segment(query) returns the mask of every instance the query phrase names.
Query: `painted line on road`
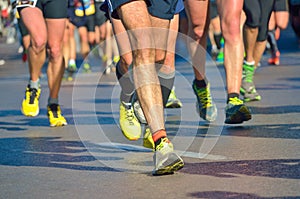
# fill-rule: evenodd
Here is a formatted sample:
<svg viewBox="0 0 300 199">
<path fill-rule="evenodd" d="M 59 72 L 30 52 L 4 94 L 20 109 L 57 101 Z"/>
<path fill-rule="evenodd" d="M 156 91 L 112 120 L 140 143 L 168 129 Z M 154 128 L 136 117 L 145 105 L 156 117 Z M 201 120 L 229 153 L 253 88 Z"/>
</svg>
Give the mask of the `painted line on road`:
<svg viewBox="0 0 300 199">
<path fill-rule="evenodd" d="M 135 145 L 119 143 L 115 142 L 104 142 L 102 143 L 97 143 L 99 146 L 112 149 L 117 149 L 126 151 L 131 152 L 153 152 L 152 150 L 144 147 Z M 175 150 L 178 154 L 181 154 L 181 156 L 186 157 L 201 159 L 214 160 L 223 160 L 228 159 L 226 156 L 218 155 L 207 154 L 194 152 L 189 151 L 185 151 Z"/>
</svg>

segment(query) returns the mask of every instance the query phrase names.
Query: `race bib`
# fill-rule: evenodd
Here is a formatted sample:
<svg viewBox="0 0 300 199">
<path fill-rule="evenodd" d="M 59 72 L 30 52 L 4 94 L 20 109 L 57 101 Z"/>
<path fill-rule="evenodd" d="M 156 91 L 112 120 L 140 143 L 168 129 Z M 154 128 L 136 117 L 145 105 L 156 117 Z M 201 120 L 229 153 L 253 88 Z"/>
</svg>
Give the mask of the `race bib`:
<svg viewBox="0 0 300 199">
<path fill-rule="evenodd" d="M 24 7 L 35 7 L 37 2 L 37 0 L 12 0 L 14 1 L 10 1 L 12 2 L 12 6 L 17 8 Z"/>
<path fill-rule="evenodd" d="M 85 15 L 88 16 L 94 14 L 95 14 L 95 6 L 93 2 L 94 1 L 88 0 L 83 0 L 84 6 L 78 6 L 75 10 L 75 14 L 76 16 L 80 16 L 81 17 Z"/>
</svg>

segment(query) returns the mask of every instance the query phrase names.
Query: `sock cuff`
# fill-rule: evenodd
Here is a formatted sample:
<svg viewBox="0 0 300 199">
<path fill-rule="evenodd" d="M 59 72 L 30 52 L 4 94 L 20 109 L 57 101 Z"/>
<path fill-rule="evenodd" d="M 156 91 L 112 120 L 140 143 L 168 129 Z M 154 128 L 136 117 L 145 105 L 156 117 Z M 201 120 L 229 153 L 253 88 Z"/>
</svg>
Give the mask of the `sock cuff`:
<svg viewBox="0 0 300 199">
<path fill-rule="evenodd" d="M 167 74 L 160 71 L 157 72 L 157 73 L 159 77 L 166 79 L 170 79 L 174 77 L 175 77 L 175 71 L 172 72 Z"/>
<path fill-rule="evenodd" d="M 53 104 L 60 104 L 58 102 L 58 98 L 53 98 L 49 97 L 48 100 L 48 105 Z"/>
<path fill-rule="evenodd" d="M 165 130 L 164 129 L 160 129 L 162 130 L 159 130 L 152 134 L 153 141 L 155 142 L 161 138 L 168 136 L 167 135 Z"/>
</svg>

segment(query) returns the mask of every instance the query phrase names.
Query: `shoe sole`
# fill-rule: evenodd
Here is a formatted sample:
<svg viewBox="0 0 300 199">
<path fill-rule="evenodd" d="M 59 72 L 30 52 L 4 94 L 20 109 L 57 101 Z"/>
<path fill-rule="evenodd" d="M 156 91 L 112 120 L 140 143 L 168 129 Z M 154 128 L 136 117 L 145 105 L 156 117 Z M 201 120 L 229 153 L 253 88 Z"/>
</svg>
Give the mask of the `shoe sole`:
<svg viewBox="0 0 300 199">
<path fill-rule="evenodd" d="M 58 122 L 54 124 L 50 124 L 50 127 L 58 127 L 65 126 L 68 124 L 65 122 Z"/>
<path fill-rule="evenodd" d="M 24 116 L 29 117 L 36 117 L 39 113 L 39 108 L 36 112 L 32 112 L 26 113 L 24 112 L 22 107 L 21 106 L 21 111 Z"/>
<path fill-rule="evenodd" d="M 228 124 L 239 124 L 245 122 L 243 121 L 247 121 L 251 119 L 252 117 L 250 113 L 250 112 L 246 106 L 242 106 L 236 113 L 230 116 L 230 118 L 225 120 L 225 123 Z"/>
<path fill-rule="evenodd" d="M 180 108 L 183 106 L 181 104 L 177 103 L 171 103 L 173 104 L 168 104 L 164 107 L 167 108 Z"/>
<path fill-rule="evenodd" d="M 261 99 L 261 97 L 256 97 L 258 98 L 244 98 L 244 100 L 242 101 L 247 102 L 256 101 L 260 101 Z"/>
<path fill-rule="evenodd" d="M 121 130 L 123 135 L 124 135 L 124 138 L 125 136 L 128 140 L 132 141 L 136 141 L 141 137 L 141 133 L 139 136 L 135 137 L 128 136 L 126 133 L 125 134 L 123 130 Z"/>
<path fill-rule="evenodd" d="M 170 164 L 164 167 L 154 171 L 152 173 L 153 176 L 167 175 L 172 174 L 176 171 L 177 171 L 183 168 L 184 166 L 184 162 L 182 160 L 178 159 L 177 160 Z"/>
</svg>

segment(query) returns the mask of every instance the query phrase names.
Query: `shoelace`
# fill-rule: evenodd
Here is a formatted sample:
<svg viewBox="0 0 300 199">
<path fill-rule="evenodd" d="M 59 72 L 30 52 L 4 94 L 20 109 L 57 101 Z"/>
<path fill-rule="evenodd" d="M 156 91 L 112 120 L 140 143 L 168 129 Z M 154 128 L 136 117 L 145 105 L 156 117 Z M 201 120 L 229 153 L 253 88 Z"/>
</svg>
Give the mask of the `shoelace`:
<svg viewBox="0 0 300 199">
<path fill-rule="evenodd" d="M 249 65 L 247 65 L 246 69 L 244 69 L 243 73 L 244 71 L 245 81 L 248 82 L 252 82 L 253 80 L 254 70 L 254 66 L 248 66 Z"/>
<path fill-rule="evenodd" d="M 131 125 L 135 124 L 133 123 L 134 115 L 133 111 L 131 106 L 127 108 L 129 109 L 126 110 L 126 120 L 128 120 L 130 124 Z"/>
<path fill-rule="evenodd" d="M 230 98 L 229 100 L 229 104 L 230 103 L 234 105 L 238 105 L 243 104 L 243 101 L 237 97 L 233 97 L 235 98 Z"/>
<path fill-rule="evenodd" d="M 30 88 L 29 91 L 29 104 L 34 104 L 34 101 L 37 95 L 37 90 L 34 88 Z"/>
<path fill-rule="evenodd" d="M 203 108 L 209 107 L 212 106 L 212 101 L 210 93 L 208 89 L 206 88 L 202 91 L 197 89 L 197 93 L 199 97 Z"/>
<path fill-rule="evenodd" d="M 53 113 L 53 117 L 55 118 L 59 118 L 60 116 L 60 112 L 59 105 L 55 104 L 51 104 L 49 107 L 52 113 Z"/>
</svg>

